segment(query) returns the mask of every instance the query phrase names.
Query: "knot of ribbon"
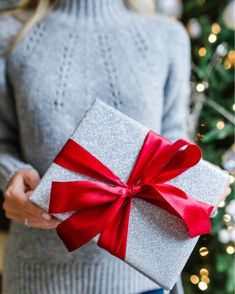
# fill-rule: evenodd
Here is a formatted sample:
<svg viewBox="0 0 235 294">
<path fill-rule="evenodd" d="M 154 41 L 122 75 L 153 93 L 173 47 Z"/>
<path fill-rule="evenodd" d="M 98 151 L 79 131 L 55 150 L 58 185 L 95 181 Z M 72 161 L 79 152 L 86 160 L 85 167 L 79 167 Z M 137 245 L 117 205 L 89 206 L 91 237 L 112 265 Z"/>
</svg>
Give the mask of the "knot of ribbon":
<svg viewBox="0 0 235 294">
<path fill-rule="evenodd" d="M 182 219 L 187 228 L 191 238 L 202 234 L 210 233 L 210 215 L 213 209 L 212 205 L 196 200 L 177 187 L 166 183 L 198 163 L 201 158 L 201 150 L 197 145 L 190 143 L 183 139 L 179 139 L 174 143 L 149 130 L 126 184 L 105 165 L 74 140 L 70 138 L 55 158 L 54 163 L 74 172 L 90 177 L 92 180 L 84 180 L 61 182 L 52 182 L 49 208 L 49 212 L 55 214 L 75 211 L 72 215 L 58 225 L 56 231 L 70 252 L 77 249 L 99 234 L 98 245 L 121 259 L 125 259 L 130 211 L 133 197 L 138 198 L 161 208 Z"/>
<path fill-rule="evenodd" d="M 131 197 L 133 197 L 137 196 L 137 195 L 141 190 L 141 185 L 137 184 L 131 186 L 127 186 L 126 189 L 126 193 L 124 195 Z"/>
</svg>

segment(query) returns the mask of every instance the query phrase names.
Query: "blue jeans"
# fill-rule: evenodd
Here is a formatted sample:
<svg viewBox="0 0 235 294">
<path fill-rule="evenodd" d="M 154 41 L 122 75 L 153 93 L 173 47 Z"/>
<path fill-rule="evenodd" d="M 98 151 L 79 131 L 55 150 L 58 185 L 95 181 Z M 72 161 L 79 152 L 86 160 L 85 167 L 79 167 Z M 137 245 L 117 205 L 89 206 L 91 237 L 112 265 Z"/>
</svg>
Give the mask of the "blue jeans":
<svg viewBox="0 0 235 294">
<path fill-rule="evenodd" d="M 145 292 L 140 293 L 142 294 L 163 294 L 163 289 L 156 289 L 158 290 L 153 290 Z"/>
</svg>

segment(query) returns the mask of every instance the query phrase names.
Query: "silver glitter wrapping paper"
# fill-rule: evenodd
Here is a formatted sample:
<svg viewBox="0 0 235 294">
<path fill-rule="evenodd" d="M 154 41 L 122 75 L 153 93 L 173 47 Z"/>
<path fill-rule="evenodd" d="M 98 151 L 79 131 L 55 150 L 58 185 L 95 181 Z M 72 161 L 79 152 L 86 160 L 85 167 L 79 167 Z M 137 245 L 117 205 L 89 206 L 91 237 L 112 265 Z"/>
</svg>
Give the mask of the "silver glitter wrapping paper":
<svg viewBox="0 0 235 294">
<path fill-rule="evenodd" d="M 140 199 L 133 199 L 133 203 L 130 216 L 127 245 L 126 257 L 125 261 L 130 265 L 164 288 L 170 290 L 176 282 L 198 239 L 188 237 L 188 232 L 182 220 L 162 209 L 154 206 Z M 71 136 L 72 139 L 76 141 L 106 165 L 124 181 L 128 181 L 127 180 L 146 136 L 149 130 L 145 127 L 96 98 L 95 101 Z M 175 178 L 168 182 L 180 188 L 196 199 L 215 205 L 219 202 L 224 187 L 229 180 L 229 176 L 202 159 L 197 165 Z M 49 199 L 51 184 L 52 181 L 68 181 L 90 179 L 90 178 L 70 171 L 63 168 L 53 162 L 46 172 L 35 190 L 30 197 L 33 202 L 47 210 L 49 205 Z M 63 220 L 70 216 L 73 212 L 63 214 L 54 215 L 59 219 Z M 98 236 L 92 240 L 96 243 Z"/>
</svg>

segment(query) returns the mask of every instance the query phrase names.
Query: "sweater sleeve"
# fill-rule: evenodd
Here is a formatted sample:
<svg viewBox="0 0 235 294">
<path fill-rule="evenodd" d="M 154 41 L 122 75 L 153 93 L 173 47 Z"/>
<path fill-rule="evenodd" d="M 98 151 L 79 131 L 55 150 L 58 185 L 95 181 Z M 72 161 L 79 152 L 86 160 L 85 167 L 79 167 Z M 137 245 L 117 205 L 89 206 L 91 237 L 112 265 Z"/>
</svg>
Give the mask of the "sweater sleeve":
<svg viewBox="0 0 235 294">
<path fill-rule="evenodd" d="M 32 166 L 23 161 L 20 150 L 19 137 L 19 126 L 17 120 L 16 108 L 15 105 L 13 92 L 7 77 L 7 65 L 6 58 L 2 53 L 6 47 L 6 39 L 0 34 L 0 190 L 4 191 L 9 180 L 14 173 L 18 170 L 22 168 L 32 168 Z M 1 18 L 0 23 L 0 28 L 3 21 Z"/>
<path fill-rule="evenodd" d="M 183 138 L 189 140 L 189 135 L 187 129 L 187 118 L 189 106 L 190 90 L 191 59 L 191 49 L 190 40 L 187 32 L 181 23 L 177 21 L 174 27 L 169 34 L 170 39 L 169 42 L 169 55 L 170 61 L 168 75 L 164 89 L 164 102 L 162 120 L 162 135 L 170 140 L 174 141 L 180 138 Z"/>
</svg>

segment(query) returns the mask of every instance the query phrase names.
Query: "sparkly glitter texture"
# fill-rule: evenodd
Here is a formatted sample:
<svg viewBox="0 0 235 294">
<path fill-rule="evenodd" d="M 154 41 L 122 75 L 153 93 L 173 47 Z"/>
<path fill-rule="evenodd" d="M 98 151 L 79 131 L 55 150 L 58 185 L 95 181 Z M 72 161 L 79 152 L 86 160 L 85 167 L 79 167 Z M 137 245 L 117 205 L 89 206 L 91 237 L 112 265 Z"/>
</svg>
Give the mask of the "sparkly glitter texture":
<svg viewBox="0 0 235 294">
<path fill-rule="evenodd" d="M 186 228 L 182 220 L 160 208 L 154 206 L 139 199 L 133 199 L 133 203 L 130 218 L 128 239 L 126 257 L 126 262 L 166 289 L 171 289 L 177 280 L 198 239 L 199 238 L 189 238 Z M 148 129 L 108 105 L 97 99 L 88 111 L 79 125 L 70 138 L 76 141 L 106 165 L 124 181 L 127 181 L 130 172 L 135 163 L 136 158 L 141 148 Z M 218 204 L 225 183 L 229 181 L 229 176 L 216 168 L 208 162 L 201 160 L 197 165 L 176 178 L 168 182 L 180 188 L 196 199 L 212 204 Z M 47 171 L 36 189 L 30 198 L 34 202 L 45 209 L 48 209 L 51 181 L 68 181 L 89 179 L 89 178 L 67 170 L 53 163 Z M 58 214 L 57 217 L 63 220 L 72 214 L 68 213 L 66 214 Z"/>
</svg>

